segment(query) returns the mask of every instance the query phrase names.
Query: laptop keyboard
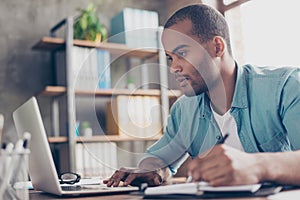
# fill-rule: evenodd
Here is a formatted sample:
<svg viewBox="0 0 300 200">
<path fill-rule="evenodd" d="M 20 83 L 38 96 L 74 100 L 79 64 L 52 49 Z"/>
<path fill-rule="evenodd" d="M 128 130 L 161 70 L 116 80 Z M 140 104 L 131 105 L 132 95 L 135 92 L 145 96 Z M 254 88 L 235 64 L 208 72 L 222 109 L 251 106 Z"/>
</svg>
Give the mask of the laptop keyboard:
<svg viewBox="0 0 300 200">
<path fill-rule="evenodd" d="M 102 185 L 75 185 L 65 186 L 61 186 L 61 189 L 64 191 L 78 191 L 95 190 L 118 190 L 123 187 L 107 187 L 106 185 L 100 184 Z"/>
<path fill-rule="evenodd" d="M 61 186 L 61 189 L 64 191 L 80 191 L 81 190 L 81 186 L 77 186 L 79 185 L 75 186 Z"/>
</svg>

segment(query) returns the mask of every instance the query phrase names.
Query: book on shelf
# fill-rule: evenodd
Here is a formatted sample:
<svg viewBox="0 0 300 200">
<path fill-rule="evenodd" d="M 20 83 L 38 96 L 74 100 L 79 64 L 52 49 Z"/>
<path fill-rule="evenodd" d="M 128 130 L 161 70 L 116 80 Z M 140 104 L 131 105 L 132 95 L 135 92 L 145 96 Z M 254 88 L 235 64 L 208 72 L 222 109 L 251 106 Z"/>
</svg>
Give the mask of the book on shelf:
<svg viewBox="0 0 300 200">
<path fill-rule="evenodd" d="M 76 146 L 75 150 L 76 160 L 76 172 L 82 176 L 84 175 L 84 153 L 83 144 L 81 143 L 77 143 Z"/>
<path fill-rule="evenodd" d="M 107 89 L 111 88 L 111 80 L 110 61 L 110 55 L 109 51 L 98 49 L 97 50 L 97 66 L 98 72 L 97 70 L 98 78 L 98 88 L 101 89 Z"/>
<path fill-rule="evenodd" d="M 106 89 L 111 88 L 110 58 L 110 52 L 106 50 L 99 49 L 93 48 L 89 48 L 74 46 L 72 49 L 72 62 L 71 64 L 72 72 L 71 76 L 75 79 L 74 82 L 74 89 L 79 90 L 86 90 L 93 91 L 96 89 Z M 56 56 L 57 74 L 56 72 L 57 85 L 66 86 L 66 57 L 65 52 L 57 52 Z"/>
<path fill-rule="evenodd" d="M 117 168 L 117 147 L 115 142 L 87 142 L 85 143 L 77 143 L 75 148 L 76 164 L 76 173 L 80 174 L 81 176 L 86 178 L 91 177 L 99 177 L 106 178 L 112 175 Z"/>
<path fill-rule="evenodd" d="M 162 134 L 161 109 L 158 97 L 150 96 L 138 96 L 120 95 L 114 99 L 108 102 L 106 109 L 106 122 L 107 134 L 114 135 L 114 134 L 132 137 L 145 138 L 152 137 L 158 134 Z"/>
<path fill-rule="evenodd" d="M 123 10 L 111 19 L 111 33 L 112 37 L 110 37 L 110 42 L 126 44 L 128 47 L 139 48 L 157 48 L 157 29 L 159 25 L 158 18 L 158 13 L 154 11 L 145 10 L 130 8 L 124 8 Z"/>
</svg>

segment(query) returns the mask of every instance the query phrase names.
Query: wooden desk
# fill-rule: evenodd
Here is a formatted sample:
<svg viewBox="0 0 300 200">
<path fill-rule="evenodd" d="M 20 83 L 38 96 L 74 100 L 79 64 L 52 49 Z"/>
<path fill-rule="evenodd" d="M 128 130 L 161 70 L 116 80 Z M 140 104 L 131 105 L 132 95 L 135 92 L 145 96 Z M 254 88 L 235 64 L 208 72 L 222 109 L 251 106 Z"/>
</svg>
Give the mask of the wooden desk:
<svg viewBox="0 0 300 200">
<path fill-rule="evenodd" d="M 101 195 L 96 196 L 78 197 L 68 197 L 65 199 L 72 200 L 108 200 L 106 199 L 113 200 L 142 200 L 143 198 L 143 196 L 127 194 L 121 194 L 117 195 L 105 195 L 99 196 Z M 30 191 L 30 200 L 59 200 L 64 198 L 62 197 L 51 195 L 41 192 L 37 191 Z M 234 198 L 234 200 L 267 200 L 266 196 L 261 198 Z M 220 200 L 232 200 L 232 198 L 228 198 L 230 199 L 217 199 Z"/>
<path fill-rule="evenodd" d="M 53 195 L 48 194 L 43 192 L 35 191 L 30 191 L 29 196 L 30 198 L 28 199 L 33 200 L 58 200 L 62 199 L 75 200 L 108 200 L 106 199 L 113 200 L 122 200 L 120 199 L 129 200 L 142 200 L 143 198 L 144 197 L 140 196 L 125 194 L 107 195 L 106 195 L 84 196 L 86 197 L 61 197 Z"/>
<path fill-rule="evenodd" d="M 66 197 L 66 199 L 71 200 L 108 200 L 106 199 L 113 200 L 142 200 L 144 196 L 139 195 L 129 194 L 116 194 L 114 195 L 100 195 L 81 197 Z M 51 200 L 49 199 L 54 200 L 64 199 L 64 197 L 61 197 L 53 195 L 48 194 L 43 192 L 32 190 L 30 190 L 30 200 Z M 238 200 L 267 200 L 267 197 L 258 197 L 256 198 L 252 197 L 249 197 L 245 198 L 222 198 L 218 198 L 218 200 L 233 200 L 231 199 Z M 186 177 L 177 177 L 172 179 L 173 184 L 174 183 L 185 183 L 186 179 Z"/>
</svg>

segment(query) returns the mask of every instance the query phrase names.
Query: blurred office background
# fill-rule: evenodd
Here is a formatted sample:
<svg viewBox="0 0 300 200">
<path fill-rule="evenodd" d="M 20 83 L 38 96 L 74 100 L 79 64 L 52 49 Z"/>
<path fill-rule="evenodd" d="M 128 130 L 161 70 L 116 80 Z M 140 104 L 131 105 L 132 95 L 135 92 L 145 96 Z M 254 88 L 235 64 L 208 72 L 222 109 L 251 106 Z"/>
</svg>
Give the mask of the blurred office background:
<svg viewBox="0 0 300 200">
<path fill-rule="evenodd" d="M 122 1 L 110 0 L 93 0 L 89 1 L 77 0 L 31 0 L 27 1 L 19 0 L 2 0 L 0 3 L 0 47 L 0 113 L 3 113 L 5 118 L 3 141 L 16 141 L 16 134 L 12 119 L 12 112 L 30 97 L 37 94 L 43 90 L 46 85 L 54 84 L 55 77 L 51 68 L 51 60 L 49 52 L 32 51 L 32 47 L 42 36 L 49 36 L 49 30 L 62 19 L 68 16 L 73 16 L 79 13 L 78 8 L 86 8 L 89 3 L 93 2 L 97 9 L 98 17 L 110 31 L 110 19 L 118 13 L 125 7 L 129 7 L 148 10 L 153 10 L 159 12 L 159 23 L 163 24 L 169 14 L 178 8 L 193 2 L 200 2 L 199 0 L 192 1 L 188 0 L 184 1 L 168 0 L 126 0 Z M 42 108 L 43 119 L 47 130 L 50 130 L 49 124 L 50 112 L 49 102 L 45 99 L 41 99 L 39 103 Z"/>
<path fill-rule="evenodd" d="M 201 2 L 200 0 L 95 0 L 88 1 L 77 0 L 1 0 L 0 6 L 0 113 L 4 113 L 5 121 L 3 139 L 5 141 L 16 141 L 15 129 L 12 120 L 12 112 L 28 98 L 39 93 L 47 85 L 51 85 L 55 79 L 51 69 L 50 54 L 37 51 L 32 51 L 32 47 L 40 38 L 49 34 L 49 29 L 62 19 L 70 15 L 74 15 L 78 12 L 78 8 L 85 8 L 89 2 L 93 2 L 96 6 L 99 17 L 110 31 L 110 19 L 125 7 L 129 7 L 150 10 L 156 10 L 159 14 L 159 22 L 162 26 L 167 18 L 175 10 L 183 6 L 188 4 Z M 239 64 L 250 63 L 262 65 L 274 65 L 278 66 L 287 65 L 300 66 L 299 55 L 298 55 L 300 43 L 299 35 L 300 35 L 298 4 L 298 0 L 250 0 L 239 6 L 225 12 L 225 15 L 230 25 L 234 54 Z M 43 117 L 47 130 L 49 130 L 50 106 L 46 99 L 42 99 L 40 105 L 43 109 Z M 220 0 L 207 0 L 203 2 L 218 7 Z M 225 0 L 224 3 L 229 5 L 234 0 Z"/>
</svg>

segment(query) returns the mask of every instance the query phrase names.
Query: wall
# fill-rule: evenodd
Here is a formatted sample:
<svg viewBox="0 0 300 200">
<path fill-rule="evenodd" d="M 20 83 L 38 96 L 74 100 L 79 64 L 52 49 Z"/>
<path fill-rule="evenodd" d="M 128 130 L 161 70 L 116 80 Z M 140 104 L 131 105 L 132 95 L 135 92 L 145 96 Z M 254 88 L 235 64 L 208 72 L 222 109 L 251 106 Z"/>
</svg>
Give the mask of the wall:
<svg viewBox="0 0 300 200">
<path fill-rule="evenodd" d="M 21 0 L 2 0 L 0 3 L 0 11 L 1 15 L 0 20 L 0 80 L 0 113 L 4 114 L 5 120 L 3 141 L 16 141 L 16 135 L 12 120 L 12 112 L 28 98 L 39 93 L 46 85 L 53 84 L 54 77 L 50 64 L 50 56 L 48 52 L 31 51 L 31 47 L 43 36 L 49 35 L 48 30 L 59 21 L 67 16 L 77 14 L 77 8 L 85 8 L 89 2 L 93 2 L 97 7 L 100 19 L 109 27 L 110 18 L 120 11 L 126 6 L 153 10 L 157 10 L 160 14 L 161 22 L 166 18 L 164 10 L 165 5 L 165 1 L 157 0 L 148 1 L 146 0 L 128 0 L 124 1 L 102 0 L 87 1 L 73 0 L 29 0 L 25 1 Z M 42 114 L 45 121 L 49 120 L 49 103 L 45 98 L 41 98 L 39 102 L 43 112 Z M 48 123 L 45 128 L 49 130 Z"/>
<path fill-rule="evenodd" d="M 174 12 L 182 7 L 192 4 L 202 3 L 201 2 L 203 1 L 201 0 L 193 0 L 185 1 L 171 0 L 167 0 L 167 4 L 168 6 L 166 7 L 167 9 L 168 16 L 172 15 Z"/>
<path fill-rule="evenodd" d="M 113 0 L 95 0 L 89 1 L 71 0 L 1 0 L 0 5 L 0 47 L 0 113 L 4 114 L 5 120 L 3 141 L 15 141 L 17 138 L 12 120 L 12 112 L 25 101 L 33 95 L 37 95 L 47 85 L 54 84 L 54 78 L 50 63 L 50 54 L 46 52 L 32 51 L 31 48 L 40 38 L 49 34 L 49 29 L 62 19 L 70 15 L 74 15 L 78 13 L 77 9 L 86 7 L 89 2 L 94 2 L 97 8 L 101 21 L 109 28 L 110 19 L 125 6 L 159 11 L 160 24 L 163 24 L 170 12 L 169 8 L 180 7 L 191 2 L 187 0 L 178 1 L 172 0 L 126 0 L 121 1 Z M 42 109 L 43 120 L 45 121 L 46 129 L 50 130 L 49 126 L 50 110 L 48 98 L 39 98 L 39 102 Z"/>
</svg>

